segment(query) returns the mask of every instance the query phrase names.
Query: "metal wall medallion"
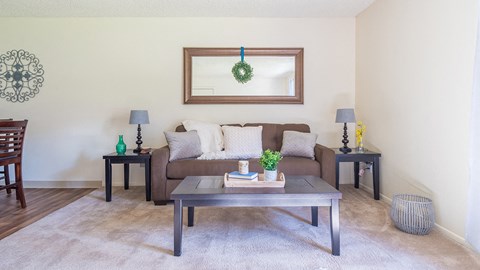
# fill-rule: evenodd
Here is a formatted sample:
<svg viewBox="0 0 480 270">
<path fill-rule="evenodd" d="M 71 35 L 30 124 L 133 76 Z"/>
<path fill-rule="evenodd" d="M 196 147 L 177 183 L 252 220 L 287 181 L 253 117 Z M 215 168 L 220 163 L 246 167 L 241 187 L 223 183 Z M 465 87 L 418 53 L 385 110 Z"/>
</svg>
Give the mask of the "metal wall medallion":
<svg viewBox="0 0 480 270">
<path fill-rule="evenodd" d="M 0 98 L 4 98 L 8 101 L 15 102 L 22 102 L 27 101 L 40 92 L 39 88 L 42 87 L 44 80 L 43 76 L 44 74 L 43 66 L 39 64 L 39 60 L 32 54 L 24 50 L 12 50 L 4 54 L 0 55 Z"/>
</svg>

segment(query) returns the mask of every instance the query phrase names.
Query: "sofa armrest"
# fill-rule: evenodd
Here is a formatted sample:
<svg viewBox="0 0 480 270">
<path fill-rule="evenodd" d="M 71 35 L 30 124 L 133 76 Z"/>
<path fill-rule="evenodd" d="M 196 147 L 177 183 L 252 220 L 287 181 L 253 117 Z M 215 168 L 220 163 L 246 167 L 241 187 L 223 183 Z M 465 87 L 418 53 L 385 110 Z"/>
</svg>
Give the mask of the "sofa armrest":
<svg viewBox="0 0 480 270">
<path fill-rule="evenodd" d="M 315 153 L 315 159 L 320 163 L 321 167 L 321 178 L 331 185 L 331 186 L 335 187 L 336 177 L 336 169 L 335 154 L 334 150 L 320 144 L 316 144 L 314 149 Z"/>
<path fill-rule="evenodd" d="M 166 188 L 166 183 L 167 179 L 166 172 L 167 165 L 169 161 L 169 156 L 170 150 L 168 146 L 165 146 L 160 148 L 156 149 L 152 152 L 151 163 L 151 180 L 152 194 L 152 198 L 155 204 L 165 204 L 167 199 Z"/>
</svg>

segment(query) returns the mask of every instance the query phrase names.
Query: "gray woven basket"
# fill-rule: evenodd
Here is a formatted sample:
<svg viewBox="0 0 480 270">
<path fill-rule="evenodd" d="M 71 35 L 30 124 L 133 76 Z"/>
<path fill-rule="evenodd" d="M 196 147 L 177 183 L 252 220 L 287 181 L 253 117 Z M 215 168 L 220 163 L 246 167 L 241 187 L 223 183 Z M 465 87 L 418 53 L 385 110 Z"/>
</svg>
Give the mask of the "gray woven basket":
<svg viewBox="0 0 480 270">
<path fill-rule="evenodd" d="M 407 233 L 419 235 L 425 235 L 429 233 L 433 227 L 435 222 L 435 217 L 432 200 L 418 195 L 398 194 L 394 195 L 391 207 L 390 216 L 397 228 Z"/>
</svg>

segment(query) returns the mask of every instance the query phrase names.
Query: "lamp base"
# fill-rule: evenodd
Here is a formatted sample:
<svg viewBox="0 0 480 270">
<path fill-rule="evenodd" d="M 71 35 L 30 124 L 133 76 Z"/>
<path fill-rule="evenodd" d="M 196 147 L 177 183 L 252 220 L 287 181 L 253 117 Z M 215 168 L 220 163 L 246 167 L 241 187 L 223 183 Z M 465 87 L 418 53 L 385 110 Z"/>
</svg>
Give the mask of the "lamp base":
<svg viewBox="0 0 480 270">
<path fill-rule="evenodd" d="M 137 138 L 136 145 L 137 143 L 137 148 L 132 151 L 135 153 L 140 153 L 142 151 L 141 144 L 143 143 L 141 133 L 141 126 L 142 125 L 138 124 L 137 133 Z"/>
<path fill-rule="evenodd" d="M 347 146 L 349 141 L 348 138 L 347 127 L 347 123 L 344 123 L 344 133 L 342 143 L 345 145 L 341 148 L 338 149 L 345 154 L 350 152 L 353 150 Z"/>
</svg>

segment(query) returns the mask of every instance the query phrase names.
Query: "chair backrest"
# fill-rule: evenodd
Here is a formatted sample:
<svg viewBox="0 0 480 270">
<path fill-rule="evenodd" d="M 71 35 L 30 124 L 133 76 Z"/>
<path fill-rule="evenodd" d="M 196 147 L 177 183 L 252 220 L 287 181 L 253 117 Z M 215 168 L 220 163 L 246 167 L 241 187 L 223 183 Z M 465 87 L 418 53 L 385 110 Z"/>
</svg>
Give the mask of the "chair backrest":
<svg viewBox="0 0 480 270">
<path fill-rule="evenodd" d="M 0 166 L 16 163 L 20 163 L 22 158 L 23 146 L 24 138 L 27 124 L 29 120 L 25 120 L 21 121 L 0 121 Z"/>
</svg>

